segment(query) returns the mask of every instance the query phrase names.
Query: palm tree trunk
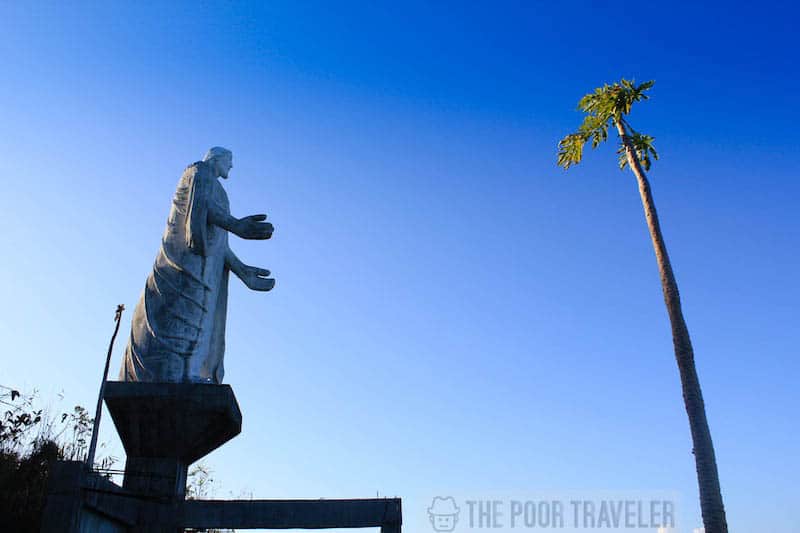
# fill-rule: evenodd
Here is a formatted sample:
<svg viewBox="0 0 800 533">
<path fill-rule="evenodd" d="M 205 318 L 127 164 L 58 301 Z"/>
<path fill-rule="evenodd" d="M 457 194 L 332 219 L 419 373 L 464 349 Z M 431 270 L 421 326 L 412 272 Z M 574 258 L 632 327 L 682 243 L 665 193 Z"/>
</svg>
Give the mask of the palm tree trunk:
<svg viewBox="0 0 800 533">
<path fill-rule="evenodd" d="M 655 252 L 666 306 L 671 324 L 675 354 L 679 370 L 685 406 L 690 425 L 698 479 L 702 517 L 706 533 L 728 533 L 727 524 L 720 486 L 713 444 L 706 416 L 704 403 L 694 361 L 694 356 L 688 330 L 682 312 L 678 288 L 661 231 L 657 214 L 649 183 L 631 143 L 623 124 L 616 121 L 615 125 L 624 145 L 629 165 L 636 177 L 647 223 Z"/>
</svg>

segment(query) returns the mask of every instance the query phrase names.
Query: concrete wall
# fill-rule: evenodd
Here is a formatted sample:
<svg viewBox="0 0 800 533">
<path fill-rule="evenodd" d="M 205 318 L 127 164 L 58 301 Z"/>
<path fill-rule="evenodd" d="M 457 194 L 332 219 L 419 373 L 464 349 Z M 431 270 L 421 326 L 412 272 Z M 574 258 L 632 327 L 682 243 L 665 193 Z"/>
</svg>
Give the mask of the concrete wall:
<svg viewBox="0 0 800 533">
<path fill-rule="evenodd" d="M 125 525 L 110 518 L 97 513 L 92 510 L 84 508 L 81 515 L 78 529 L 79 533 L 128 533 L 129 529 Z"/>
<path fill-rule="evenodd" d="M 76 461 L 59 461 L 54 464 L 50 473 L 48 483 L 48 494 L 42 518 L 41 533 L 128 533 L 136 522 L 137 509 L 124 495 L 123 489 L 105 478 L 87 471 L 84 463 Z"/>
</svg>

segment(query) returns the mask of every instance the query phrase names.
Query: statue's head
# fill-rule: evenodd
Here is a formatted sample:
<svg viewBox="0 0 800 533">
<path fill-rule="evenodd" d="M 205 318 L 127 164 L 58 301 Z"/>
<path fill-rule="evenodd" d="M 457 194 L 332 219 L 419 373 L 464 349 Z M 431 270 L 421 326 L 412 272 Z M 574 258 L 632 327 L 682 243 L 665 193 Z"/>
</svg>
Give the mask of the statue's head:
<svg viewBox="0 0 800 533">
<path fill-rule="evenodd" d="M 211 165 L 215 175 L 227 179 L 229 172 L 232 167 L 232 153 L 230 150 L 217 146 L 209 149 L 203 159 L 203 161 Z"/>
</svg>

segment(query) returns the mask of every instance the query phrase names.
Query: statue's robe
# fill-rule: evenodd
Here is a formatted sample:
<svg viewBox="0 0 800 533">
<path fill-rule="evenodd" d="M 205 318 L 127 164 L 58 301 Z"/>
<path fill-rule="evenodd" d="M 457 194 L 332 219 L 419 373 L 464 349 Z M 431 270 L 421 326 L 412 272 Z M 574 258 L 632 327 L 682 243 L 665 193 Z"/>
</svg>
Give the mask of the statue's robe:
<svg viewBox="0 0 800 533">
<path fill-rule="evenodd" d="M 187 167 L 179 181 L 158 255 L 141 297 L 134 311 L 130 336 L 119 378 L 124 381 L 221 383 L 224 372 L 223 366 L 228 278 L 226 259 L 228 252 L 227 231 L 209 222 L 208 213 L 213 209 L 225 214 L 230 213 L 227 195 L 206 162 L 198 162 Z"/>
</svg>

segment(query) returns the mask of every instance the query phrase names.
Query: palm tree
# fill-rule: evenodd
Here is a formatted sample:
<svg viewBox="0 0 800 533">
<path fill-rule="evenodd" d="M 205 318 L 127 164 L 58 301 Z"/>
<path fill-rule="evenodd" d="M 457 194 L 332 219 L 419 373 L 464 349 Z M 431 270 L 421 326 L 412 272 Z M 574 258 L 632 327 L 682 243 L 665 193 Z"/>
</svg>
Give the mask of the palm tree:
<svg viewBox="0 0 800 533">
<path fill-rule="evenodd" d="M 715 455 L 696 369 L 692 345 L 681 307 L 679 292 L 660 227 L 655 205 L 645 170 L 650 170 L 651 159 L 659 159 L 653 145 L 653 137 L 640 133 L 633 129 L 627 119 L 633 103 L 649 99 L 646 93 L 655 83 L 650 81 L 637 85 L 632 81 L 623 79 L 618 83 L 605 85 L 586 95 L 579 101 L 578 108 L 587 114 L 577 132 L 567 135 L 559 143 L 558 164 L 566 169 L 581 162 L 584 144 L 590 140 L 593 149 L 608 139 L 608 127 L 616 129 L 621 142 L 618 150 L 620 170 L 628 166 L 636 177 L 646 220 L 656 257 L 665 302 L 671 325 L 675 355 L 680 375 L 684 401 L 690 425 L 697 472 L 702 516 L 706 533 L 727 533 L 726 517 L 721 494 Z"/>
</svg>

